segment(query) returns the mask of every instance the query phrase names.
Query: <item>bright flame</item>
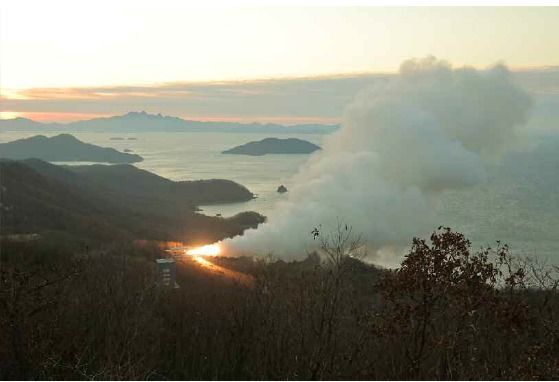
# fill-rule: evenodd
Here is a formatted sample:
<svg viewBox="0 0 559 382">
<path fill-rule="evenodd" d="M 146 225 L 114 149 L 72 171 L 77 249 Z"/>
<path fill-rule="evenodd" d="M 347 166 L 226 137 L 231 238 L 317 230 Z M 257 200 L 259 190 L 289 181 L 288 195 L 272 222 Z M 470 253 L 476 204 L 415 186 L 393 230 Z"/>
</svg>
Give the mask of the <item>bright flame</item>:
<svg viewBox="0 0 559 382">
<path fill-rule="evenodd" d="M 198 256 L 194 256 L 194 260 L 197 262 L 201 265 L 205 267 L 210 268 L 214 267 L 214 264 L 202 257 Z"/>
<path fill-rule="evenodd" d="M 189 250 L 186 251 L 186 254 L 190 255 L 199 256 L 218 256 L 221 251 L 220 245 L 216 243 L 216 244 L 205 245 L 200 247 L 193 248 Z"/>
</svg>

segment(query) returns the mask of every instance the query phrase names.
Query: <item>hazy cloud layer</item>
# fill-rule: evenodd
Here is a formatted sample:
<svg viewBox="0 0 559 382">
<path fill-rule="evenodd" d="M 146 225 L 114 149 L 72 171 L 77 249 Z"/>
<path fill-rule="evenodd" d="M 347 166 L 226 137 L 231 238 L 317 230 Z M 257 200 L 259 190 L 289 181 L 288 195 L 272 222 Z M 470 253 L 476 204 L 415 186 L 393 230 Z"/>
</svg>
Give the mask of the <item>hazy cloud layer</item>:
<svg viewBox="0 0 559 382">
<path fill-rule="evenodd" d="M 18 93 L 19 99 L 13 98 L 13 94 L 7 93 L 2 100 L 2 111 L 26 113 L 69 113 L 77 115 L 113 115 L 138 110 L 196 119 L 210 119 L 282 122 L 313 122 L 334 123 L 340 120 L 345 107 L 361 89 L 380 86 L 396 76 L 388 74 L 363 74 L 355 75 L 308 78 L 228 82 L 172 83 L 149 86 L 128 86 L 31 89 Z M 559 109 L 559 68 L 518 71 L 513 73 L 513 80 L 526 89 L 534 98 L 534 122 L 541 130 L 552 130 L 556 128 L 556 114 Z"/>
</svg>

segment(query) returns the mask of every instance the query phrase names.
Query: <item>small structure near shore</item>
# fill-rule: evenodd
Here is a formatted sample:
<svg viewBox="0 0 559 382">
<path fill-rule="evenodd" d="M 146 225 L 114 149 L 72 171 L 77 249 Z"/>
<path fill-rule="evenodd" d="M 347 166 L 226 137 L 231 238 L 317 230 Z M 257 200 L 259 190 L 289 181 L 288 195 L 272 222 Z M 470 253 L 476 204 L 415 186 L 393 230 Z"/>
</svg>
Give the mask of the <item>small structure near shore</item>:
<svg viewBox="0 0 559 382">
<path fill-rule="evenodd" d="M 280 185 L 277 189 L 277 192 L 280 193 L 284 193 L 288 191 L 286 187 L 284 185 Z"/>
<path fill-rule="evenodd" d="M 179 286 L 176 282 L 176 264 L 174 259 L 170 258 L 162 258 L 156 260 L 158 276 L 158 285 L 163 288 L 174 289 L 179 288 Z"/>
</svg>

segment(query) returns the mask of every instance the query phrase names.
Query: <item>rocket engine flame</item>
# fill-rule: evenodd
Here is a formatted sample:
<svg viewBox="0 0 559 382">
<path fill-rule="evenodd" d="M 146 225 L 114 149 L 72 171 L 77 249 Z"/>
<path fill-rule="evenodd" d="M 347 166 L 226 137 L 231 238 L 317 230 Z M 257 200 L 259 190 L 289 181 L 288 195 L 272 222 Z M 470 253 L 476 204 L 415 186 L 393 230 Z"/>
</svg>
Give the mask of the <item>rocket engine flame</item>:
<svg viewBox="0 0 559 382">
<path fill-rule="evenodd" d="M 219 244 L 215 243 L 216 244 L 211 244 L 198 247 L 187 250 L 186 253 L 187 255 L 196 256 L 216 256 L 220 254 L 221 252 L 221 248 Z"/>
</svg>

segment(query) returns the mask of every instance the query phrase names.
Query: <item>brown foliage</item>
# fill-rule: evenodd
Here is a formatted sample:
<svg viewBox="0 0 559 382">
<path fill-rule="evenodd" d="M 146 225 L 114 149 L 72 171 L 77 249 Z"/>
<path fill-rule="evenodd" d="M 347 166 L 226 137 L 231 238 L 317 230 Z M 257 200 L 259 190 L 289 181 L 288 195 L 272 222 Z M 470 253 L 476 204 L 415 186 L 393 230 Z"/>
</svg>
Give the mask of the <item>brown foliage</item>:
<svg viewBox="0 0 559 382">
<path fill-rule="evenodd" d="M 398 270 L 388 271 L 369 266 L 355 257 L 362 251 L 359 238 L 351 234 L 351 229 L 339 224 L 333 235 L 318 234 L 323 250 L 301 262 L 259 261 L 248 258 L 215 260 L 222 266 L 251 274 L 255 280 L 248 288 L 184 265 L 178 269 L 179 290 L 157 290 L 153 261 L 159 254 L 157 247 L 116 245 L 87 250 L 38 243 L 2 243 L 0 275 L 0 378 L 31 379 L 448 379 L 555 379 L 559 377 L 559 300 L 557 275 L 549 267 L 513 260 L 505 246 L 473 252 L 464 236 L 444 227 L 433 234 L 429 241 L 416 238 Z"/>
<path fill-rule="evenodd" d="M 533 360 L 521 349 L 538 344 L 531 336 L 539 322 L 526 298 L 525 268 L 516 265 L 508 252 L 508 247 L 499 245 L 496 250 L 482 249 L 474 253 L 470 252 L 470 243 L 463 235 L 446 228 L 441 228 L 430 236 L 430 245 L 424 240 L 415 238 L 409 253 L 405 258 L 400 268 L 386 275 L 378 285 L 383 301 L 382 307 L 376 314 L 377 320 L 373 332 L 389 341 L 394 341 L 393 350 L 405 356 L 394 371 L 399 378 L 426 379 L 508 379 L 520 376 L 516 373 L 520 365 Z"/>
</svg>

